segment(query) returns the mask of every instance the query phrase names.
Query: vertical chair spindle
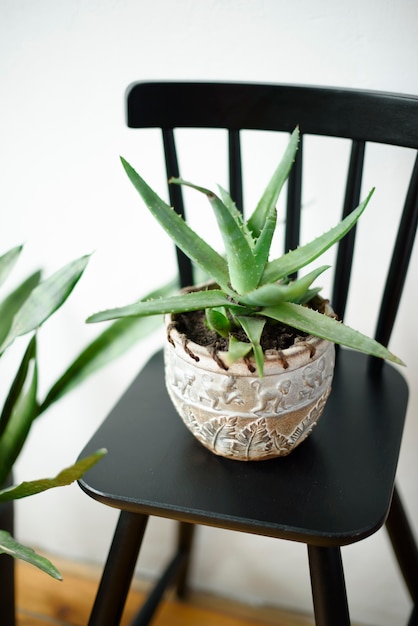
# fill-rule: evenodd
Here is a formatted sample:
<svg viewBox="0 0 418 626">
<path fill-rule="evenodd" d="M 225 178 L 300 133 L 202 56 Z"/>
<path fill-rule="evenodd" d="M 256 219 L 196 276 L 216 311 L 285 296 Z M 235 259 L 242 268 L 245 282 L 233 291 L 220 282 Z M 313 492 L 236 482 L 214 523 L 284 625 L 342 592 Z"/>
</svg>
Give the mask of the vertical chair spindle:
<svg viewBox="0 0 418 626">
<path fill-rule="evenodd" d="M 386 281 L 375 338 L 384 345 L 388 345 L 394 322 L 397 313 L 414 243 L 418 221 L 418 155 L 414 166 L 405 202 L 397 237 L 394 246 L 391 262 Z"/>
<path fill-rule="evenodd" d="M 228 152 L 229 156 L 229 176 L 230 194 L 240 212 L 243 213 L 243 192 L 242 173 L 241 150 L 239 130 L 229 129 L 228 134 L 229 148 Z"/>
<path fill-rule="evenodd" d="M 163 142 L 167 176 L 168 180 L 172 177 L 180 177 L 174 134 L 173 129 L 162 129 Z M 176 248 L 176 252 L 178 261 L 180 285 L 183 288 L 194 284 L 193 270 L 192 265 L 189 259 L 180 249 Z M 182 191 L 180 185 L 170 185 L 169 183 L 168 188 L 170 202 L 178 214 L 185 218 L 185 211 Z"/>
<path fill-rule="evenodd" d="M 299 245 L 300 237 L 301 212 L 302 196 L 302 172 L 303 150 L 303 137 L 301 133 L 299 146 L 294 165 L 288 179 L 287 203 L 286 214 L 285 243 L 285 252 L 294 249 Z M 296 276 L 291 277 L 296 279 Z"/>
<path fill-rule="evenodd" d="M 331 302 L 335 311 L 342 320 L 344 317 L 348 294 L 353 257 L 356 233 L 356 226 L 339 242 L 334 278 L 334 282 L 332 298 Z M 342 217 L 344 218 L 359 204 L 360 198 L 364 159 L 365 149 L 365 142 L 353 140 L 352 145 L 349 166 L 347 177 L 345 196 Z"/>
</svg>

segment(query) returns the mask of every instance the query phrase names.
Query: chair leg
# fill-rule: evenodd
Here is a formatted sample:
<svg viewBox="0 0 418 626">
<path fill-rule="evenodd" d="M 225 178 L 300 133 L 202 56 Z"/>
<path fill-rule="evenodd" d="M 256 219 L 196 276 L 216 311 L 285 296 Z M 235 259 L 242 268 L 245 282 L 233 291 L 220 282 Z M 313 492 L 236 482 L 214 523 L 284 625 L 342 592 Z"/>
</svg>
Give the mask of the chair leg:
<svg viewBox="0 0 418 626">
<path fill-rule="evenodd" d="M 415 604 L 415 605 L 412 612 L 407 626 L 418 626 L 418 604 Z"/>
<path fill-rule="evenodd" d="M 178 529 L 178 550 L 185 557 L 176 581 L 176 593 L 178 597 L 183 599 L 186 595 L 187 591 L 187 586 L 188 574 L 190 566 L 191 555 L 193 544 L 195 525 L 190 523 L 180 522 Z"/>
<path fill-rule="evenodd" d="M 350 626 L 350 621 L 343 568 L 340 549 L 308 545 L 308 550 L 315 620 L 316 626 Z"/>
<path fill-rule="evenodd" d="M 174 582 L 176 589 L 177 597 L 183 598 L 186 592 L 187 574 L 189 566 L 194 530 L 194 524 L 180 522 L 178 528 L 178 542 L 177 549 L 173 557 L 166 567 L 132 622 L 130 626 L 146 626 L 151 622 L 167 588 Z"/>
<path fill-rule="evenodd" d="M 2 554 L 0 557 L 0 613 L 2 626 L 15 626 L 16 621 L 15 610 L 15 561 L 10 555 Z M 10 501 L 0 505 L 0 529 L 8 532 L 13 535 L 14 531 L 14 502 Z M 10 482 L 5 486 L 9 486 Z"/>
<path fill-rule="evenodd" d="M 390 511 L 386 522 L 386 526 L 397 560 L 399 566 L 410 594 L 415 604 L 418 604 L 418 547 L 410 525 L 399 494 L 395 485 Z"/>
<path fill-rule="evenodd" d="M 116 528 L 112 543 L 88 624 L 92 626 L 118 626 L 120 622 L 132 579 L 137 559 L 149 516 L 122 511 Z"/>
<path fill-rule="evenodd" d="M 1 624 L 4 626 L 15 626 L 15 590 L 14 571 L 15 565 L 14 560 L 11 556 L 2 554 L 0 557 L 0 606 Z"/>
</svg>

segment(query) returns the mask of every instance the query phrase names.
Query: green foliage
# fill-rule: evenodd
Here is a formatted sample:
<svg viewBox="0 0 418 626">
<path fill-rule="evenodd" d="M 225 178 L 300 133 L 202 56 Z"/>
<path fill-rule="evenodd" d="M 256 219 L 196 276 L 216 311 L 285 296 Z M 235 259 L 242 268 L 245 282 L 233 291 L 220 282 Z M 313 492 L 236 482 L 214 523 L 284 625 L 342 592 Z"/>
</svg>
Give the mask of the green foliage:
<svg viewBox="0 0 418 626">
<path fill-rule="evenodd" d="M 270 249 L 277 222 L 276 205 L 281 190 L 291 170 L 298 146 L 299 132 L 296 128 L 291 137 L 288 146 L 264 193 L 248 220 L 244 220 L 227 192 L 220 187 L 219 197 L 211 191 L 178 178 L 171 179 L 171 183 L 190 187 L 207 196 L 216 218 L 225 249 L 223 257 L 196 233 L 156 194 L 122 157 L 122 164 L 128 176 L 149 210 L 178 246 L 215 284 L 216 288 L 147 301 L 101 312 L 91 316 L 87 321 L 94 322 L 135 316 L 140 317 L 164 313 L 174 313 L 205 309 L 208 326 L 224 337 L 226 333 L 231 337 L 227 360 L 231 362 L 249 353 L 248 344 L 232 339 L 234 327 L 243 327 L 254 356 L 259 376 L 263 375 L 263 357 L 259 340 L 267 319 L 278 321 L 310 334 L 401 364 L 401 360 L 375 341 L 325 315 L 312 311 L 307 305 L 314 294 L 320 290 L 311 285 L 328 266 L 322 266 L 295 280 L 290 279 L 295 273 L 309 265 L 345 236 L 356 223 L 368 204 L 373 190 L 368 195 L 364 201 L 336 226 L 312 241 L 276 258 L 270 259 Z"/>
<path fill-rule="evenodd" d="M 84 256 L 66 265 L 50 277 L 36 285 L 27 296 L 24 301 L 14 313 L 11 326 L 0 348 L 0 353 L 10 346 L 16 338 L 39 328 L 65 301 L 68 297 L 84 271 L 88 261 L 88 256 Z"/>
<path fill-rule="evenodd" d="M 61 487 L 69 485 L 80 478 L 106 454 L 106 450 L 99 450 L 94 453 L 59 472 L 59 474 L 53 478 L 47 478 L 23 482 L 19 485 L 10 487 L 0 491 L 0 503 L 32 496 L 55 487 Z M 16 558 L 24 560 L 33 565 L 58 580 L 62 579 L 61 574 L 49 560 L 35 552 L 32 548 L 23 545 L 15 539 L 6 531 L 0 529 L 0 555 L 4 553 Z"/>
<path fill-rule="evenodd" d="M 25 481 L 16 486 L 9 487 L 0 491 L 0 503 L 32 496 L 55 487 L 67 486 L 79 479 L 106 454 L 106 450 L 102 449 L 90 455 L 81 459 L 74 464 L 62 470 L 53 478 L 47 478 L 30 481 Z"/>
<path fill-rule="evenodd" d="M 4 484 L 27 440 L 33 423 L 47 408 L 98 370 L 128 350 L 134 342 L 149 335 L 159 325 L 156 317 L 145 320 L 134 318 L 117 320 L 88 345 L 51 387 L 43 400 L 38 397 L 38 372 L 37 331 L 66 301 L 85 270 L 89 257 L 83 256 L 65 265 L 47 279 L 42 279 L 41 271 L 37 271 L 25 279 L 0 301 L 0 357 L 13 348 L 14 340 L 25 335 L 29 337 L 26 348 L 0 412 L 0 486 Z M 59 473 L 55 478 L 30 481 L 0 492 L 0 502 L 34 495 L 46 489 L 67 485 L 78 479 L 103 456 L 104 451 L 99 451 Z M 29 548 L 21 545 L 5 531 L 0 530 L 0 552 L 24 559 L 55 577 L 61 577 L 52 564 Z M 17 246 L 0 256 L 0 287 L 7 280 L 23 250 L 23 246 Z M 172 282 L 147 296 L 158 298 L 167 295 L 175 290 Z"/>
<path fill-rule="evenodd" d="M 55 566 L 47 559 L 37 553 L 31 548 L 23 545 L 17 541 L 6 531 L 0 529 L 0 555 L 5 554 L 13 557 L 14 558 L 23 560 L 37 567 L 57 580 L 62 580 L 62 576 Z"/>
</svg>

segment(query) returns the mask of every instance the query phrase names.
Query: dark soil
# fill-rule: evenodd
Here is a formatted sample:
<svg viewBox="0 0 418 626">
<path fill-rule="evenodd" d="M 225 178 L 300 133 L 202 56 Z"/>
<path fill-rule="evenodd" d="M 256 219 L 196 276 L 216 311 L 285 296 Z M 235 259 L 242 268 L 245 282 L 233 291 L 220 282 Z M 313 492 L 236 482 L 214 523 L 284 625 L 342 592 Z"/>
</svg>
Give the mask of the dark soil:
<svg viewBox="0 0 418 626">
<path fill-rule="evenodd" d="M 190 340 L 197 344 L 222 351 L 228 349 L 228 339 L 221 337 L 215 332 L 206 327 L 204 310 L 176 314 L 175 319 L 176 329 Z M 306 334 L 269 319 L 267 325 L 265 325 L 261 339 L 261 344 L 264 350 L 283 350 L 293 345 L 296 338 L 305 337 Z M 244 342 L 249 341 L 242 329 L 236 329 L 233 333 L 237 339 Z"/>
<path fill-rule="evenodd" d="M 205 314 L 203 310 L 189 312 L 182 313 L 174 315 L 174 324 L 178 332 L 185 336 L 186 340 L 192 341 L 199 345 L 207 347 L 212 354 L 218 363 L 217 352 L 228 350 L 228 339 L 221 337 L 215 332 L 209 329 L 205 322 Z M 308 334 L 288 326 L 275 321 L 269 318 L 266 323 L 261 337 L 261 345 L 264 351 L 271 350 L 280 352 L 292 346 L 296 342 L 303 341 Z M 312 308 L 323 312 L 326 301 L 318 297 L 312 300 L 309 305 Z M 234 336 L 240 341 L 247 342 L 248 339 L 243 330 L 239 328 L 233 332 Z"/>
</svg>

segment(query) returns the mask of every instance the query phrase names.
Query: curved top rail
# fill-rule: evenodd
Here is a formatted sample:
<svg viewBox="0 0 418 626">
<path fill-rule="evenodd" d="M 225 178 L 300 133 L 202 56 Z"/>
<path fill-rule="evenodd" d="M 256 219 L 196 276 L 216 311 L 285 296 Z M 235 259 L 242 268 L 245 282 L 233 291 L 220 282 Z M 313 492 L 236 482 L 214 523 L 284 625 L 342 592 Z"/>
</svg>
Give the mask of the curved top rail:
<svg viewBox="0 0 418 626">
<path fill-rule="evenodd" d="M 138 82 L 130 85 L 127 91 L 127 125 L 134 128 L 159 127 L 167 128 L 188 127 L 243 129 L 256 129 L 291 132 L 297 124 L 302 133 L 341 137 L 418 148 L 418 96 L 341 88 L 302 86 L 287 84 L 261 84 L 186 82 Z M 208 114 L 208 100 L 212 105 Z"/>
</svg>

